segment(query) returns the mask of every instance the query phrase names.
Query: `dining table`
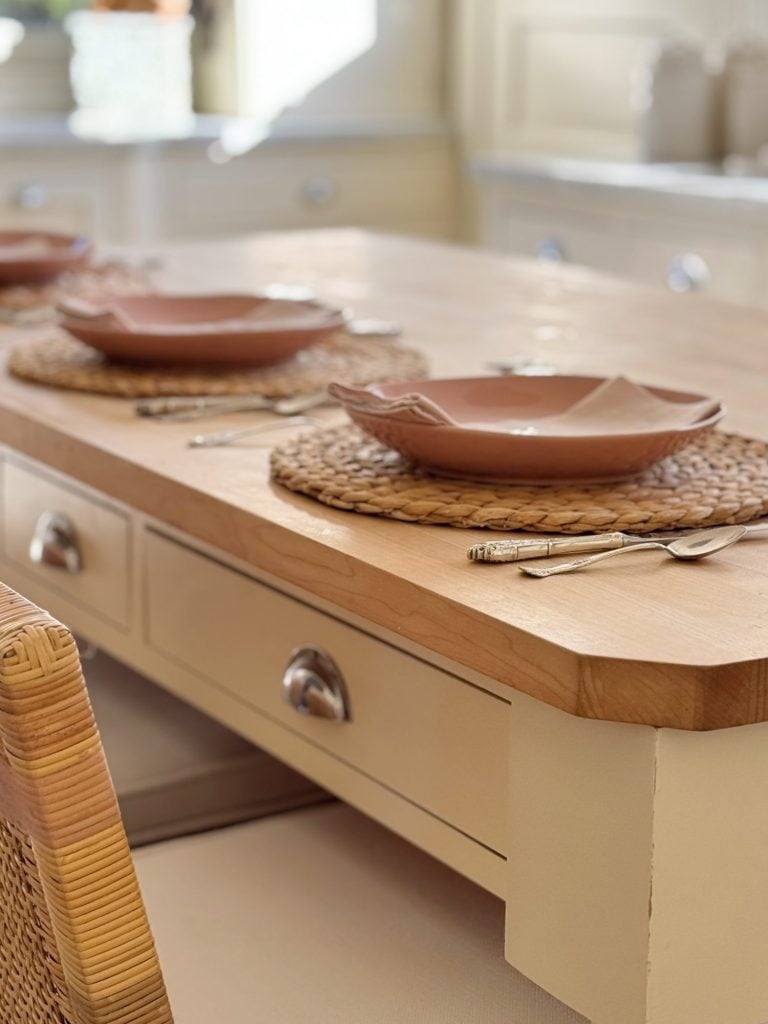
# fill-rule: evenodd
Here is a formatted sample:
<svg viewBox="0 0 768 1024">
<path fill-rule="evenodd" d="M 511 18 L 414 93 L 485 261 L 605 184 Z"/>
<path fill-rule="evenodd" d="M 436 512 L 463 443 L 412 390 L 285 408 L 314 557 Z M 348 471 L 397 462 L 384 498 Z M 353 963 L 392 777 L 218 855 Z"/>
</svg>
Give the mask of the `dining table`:
<svg viewBox="0 0 768 1024">
<path fill-rule="evenodd" d="M 677 562 L 653 550 L 549 579 L 529 579 L 513 564 L 479 564 L 466 558 L 470 545 L 524 534 L 430 525 L 328 506 L 270 480 L 270 448 L 315 427 L 289 423 L 222 448 L 189 448 L 192 433 L 271 423 L 270 411 L 217 415 L 198 424 L 138 417 L 130 399 L 41 386 L 3 373 L 0 383 L 0 578 L 100 647 L 243 735 L 505 901 L 504 955 L 508 963 L 594 1024 L 760 1024 L 768 1018 L 768 539 L 748 538 L 700 562 Z M 152 259 L 155 287 L 173 293 L 255 292 L 275 284 L 303 286 L 355 316 L 402 323 L 402 342 L 424 353 L 433 377 L 489 376 L 499 362 L 577 375 L 612 377 L 717 397 L 727 409 L 719 430 L 768 442 L 768 311 L 647 287 L 575 266 L 512 259 L 473 248 L 347 229 L 282 232 L 168 245 L 122 255 Z M 62 516 L 68 536 L 52 538 L 77 558 L 41 558 L 39 529 Z M 2 326 L 0 342 L 4 355 L 35 327 Z M 320 690 L 319 704 L 286 700 L 297 680 Z M 341 408 L 312 411 L 325 426 L 347 423 Z M 342 705 L 342 715 L 328 715 L 328 694 Z M 395 345 L 391 338 L 369 337 L 366 345 Z"/>
</svg>

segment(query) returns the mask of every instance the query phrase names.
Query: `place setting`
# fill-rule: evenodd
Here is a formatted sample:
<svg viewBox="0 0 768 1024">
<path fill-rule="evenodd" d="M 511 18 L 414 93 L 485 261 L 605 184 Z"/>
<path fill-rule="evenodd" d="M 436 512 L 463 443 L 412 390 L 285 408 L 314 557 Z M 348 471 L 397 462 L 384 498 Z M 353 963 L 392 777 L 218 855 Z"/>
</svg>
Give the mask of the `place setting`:
<svg viewBox="0 0 768 1024">
<path fill-rule="evenodd" d="M 335 381 L 328 392 L 347 412 L 349 423 L 307 431 L 272 450 L 271 478 L 280 485 L 338 509 L 411 523 L 551 535 L 545 539 L 494 539 L 469 546 L 468 561 L 481 565 L 520 562 L 562 555 L 579 555 L 568 563 L 519 565 L 524 574 L 541 578 L 583 568 L 623 552 L 659 549 L 680 560 L 700 560 L 741 540 L 768 535 L 768 526 L 753 522 L 768 514 L 768 445 L 717 429 L 727 411 L 719 399 L 696 392 L 650 386 L 624 378 L 550 374 L 401 381 L 356 388 Z"/>
<path fill-rule="evenodd" d="M 560 374 L 554 367 L 498 369 L 495 376 L 429 379 L 423 354 L 400 341 L 401 327 L 392 321 L 363 319 L 301 287 L 269 283 L 253 293 L 168 294 L 139 287 L 136 278 L 122 291 L 77 278 L 93 271 L 93 246 L 86 240 L 48 233 L 0 233 L 0 288 L 54 288 L 56 321 L 15 339 L 7 360 L 10 374 L 42 385 L 133 400 L 137 418 L 156 423 L 177 423 L 238 413 L 271 413 L 240 428 L 194 433 L 186 441 L 190 448 L 219 448 L 277 430 L 291 429 L 291 438 L 271 451 L 271 477 L 276 484 L 336 508 L 418 524 L 548 534 L 547 540 L 496 539 L 469 546 L 467 559 L 479 565 L 518 563 L 524 575 L 541 578 L 579 570 L 622 553 L 660 548 L 678 560 L 700 560 L 763 530 L 752 522 L 768 513 L 768 450 L 765 444 L 716 429 L 727 413 L 719 399 L 698 392 L 650 386 L 626 378 Z M 307 413 L 327 403 L 342 407 L 348 422 L 330 424 Z M 578 556 L 554 565 L 537 560 L 562 555 Z"/>
<path fill-rule="evenodd" d="M 145 291 L 128 294 L 67 295 L 57 302 L 57 326 L 17 338 L 8 355 L 8 369 L 13 376 L 47 386 L 136 400 L 136 414 L 152 421 L 176 421 L 226 413 L 267 410 L 283 413 L 295 402 L 294 413 L 327 401 L 326 387 L 334 380 L 354 385 L 423 375 L 428 368 L 420 351 L 400 343 L 401 326 L 392 321 L 364 319 L 306 293 L 283 285 L 268 285 L 254 293 L 172 294 Z"/>
<path fill-rule="evenodd" d="M 106 292 L 113 294 L 126 294 L 146 290 L 150 285 L 150 269 L 148 265 L 111 258 L 98 257 L 92 241 L 84 236 L 44 230 L 0 230 L 0 322 L 18 326 L 55 323 L 57 303 L 67 298 L 78 297 L 85 300 Z"/>
</svg>

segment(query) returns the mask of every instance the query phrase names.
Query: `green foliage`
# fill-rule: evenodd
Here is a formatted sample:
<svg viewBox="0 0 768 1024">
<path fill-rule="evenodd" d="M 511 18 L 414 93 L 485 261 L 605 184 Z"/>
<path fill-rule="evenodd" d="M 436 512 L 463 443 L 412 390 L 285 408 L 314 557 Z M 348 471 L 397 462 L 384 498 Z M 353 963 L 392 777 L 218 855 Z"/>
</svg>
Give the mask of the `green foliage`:
<svg viewBox="0 0 768 1024">
<path fill-rule="evenodd" d="M 10 0 L 10 2 L 0 2 L 0 14 L 6 13 L 22 17 L 32 17 L 47 16 L 53 18 L 60 19 L 73 10 L 83 6 L 87 0 Z"/>
</svg>

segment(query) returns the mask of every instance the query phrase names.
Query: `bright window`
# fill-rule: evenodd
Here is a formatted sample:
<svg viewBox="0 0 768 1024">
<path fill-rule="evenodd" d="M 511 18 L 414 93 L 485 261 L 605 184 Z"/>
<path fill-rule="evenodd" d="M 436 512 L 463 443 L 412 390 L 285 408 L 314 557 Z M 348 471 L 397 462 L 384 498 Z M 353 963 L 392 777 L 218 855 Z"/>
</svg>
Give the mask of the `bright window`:
<svg viewBox="0 0 768 1024">
<path fill-rule="evenodd" d="M 236 0 L 237 22 L 238 72 L 241 113 L 266 125 L 285 109 L 301 102 L 308 93 L 374 45 L 377 29 L 377 0 L 240 0 Z"/>
</svg>

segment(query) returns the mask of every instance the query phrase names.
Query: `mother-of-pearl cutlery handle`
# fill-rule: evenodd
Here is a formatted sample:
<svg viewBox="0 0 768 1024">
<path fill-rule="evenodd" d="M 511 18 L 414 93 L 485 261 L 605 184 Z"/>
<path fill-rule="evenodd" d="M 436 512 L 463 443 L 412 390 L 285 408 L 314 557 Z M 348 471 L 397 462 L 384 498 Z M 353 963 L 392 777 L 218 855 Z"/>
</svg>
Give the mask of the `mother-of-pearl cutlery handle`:
<svg viewBox="0 0 768 1024">
<path fill-rule="evenodd" d="M 588 552 L 622 548 L 630 544 L 637 543 L 637 539 L 620 532 L 612 532 L 586 536 L 515 540 L 501 540 L 484 542 L 471 546 L 466 553 L 469 560 L 493 563 L 507 563 L 562 554 L 578 554 Z"/>
<path fill-rule="evenodd" d="M 137 415 L 144 417 L 158 419 L 169 419 L 174 418 L 180 421 L 186 418 L 194 418 L 205 415 L 234 411 L 271 410 L 275 400 L 260 395 L 229 396 L 199 396 L 163 397 L 139 399 L 134 406 Z"/>
</svg>

